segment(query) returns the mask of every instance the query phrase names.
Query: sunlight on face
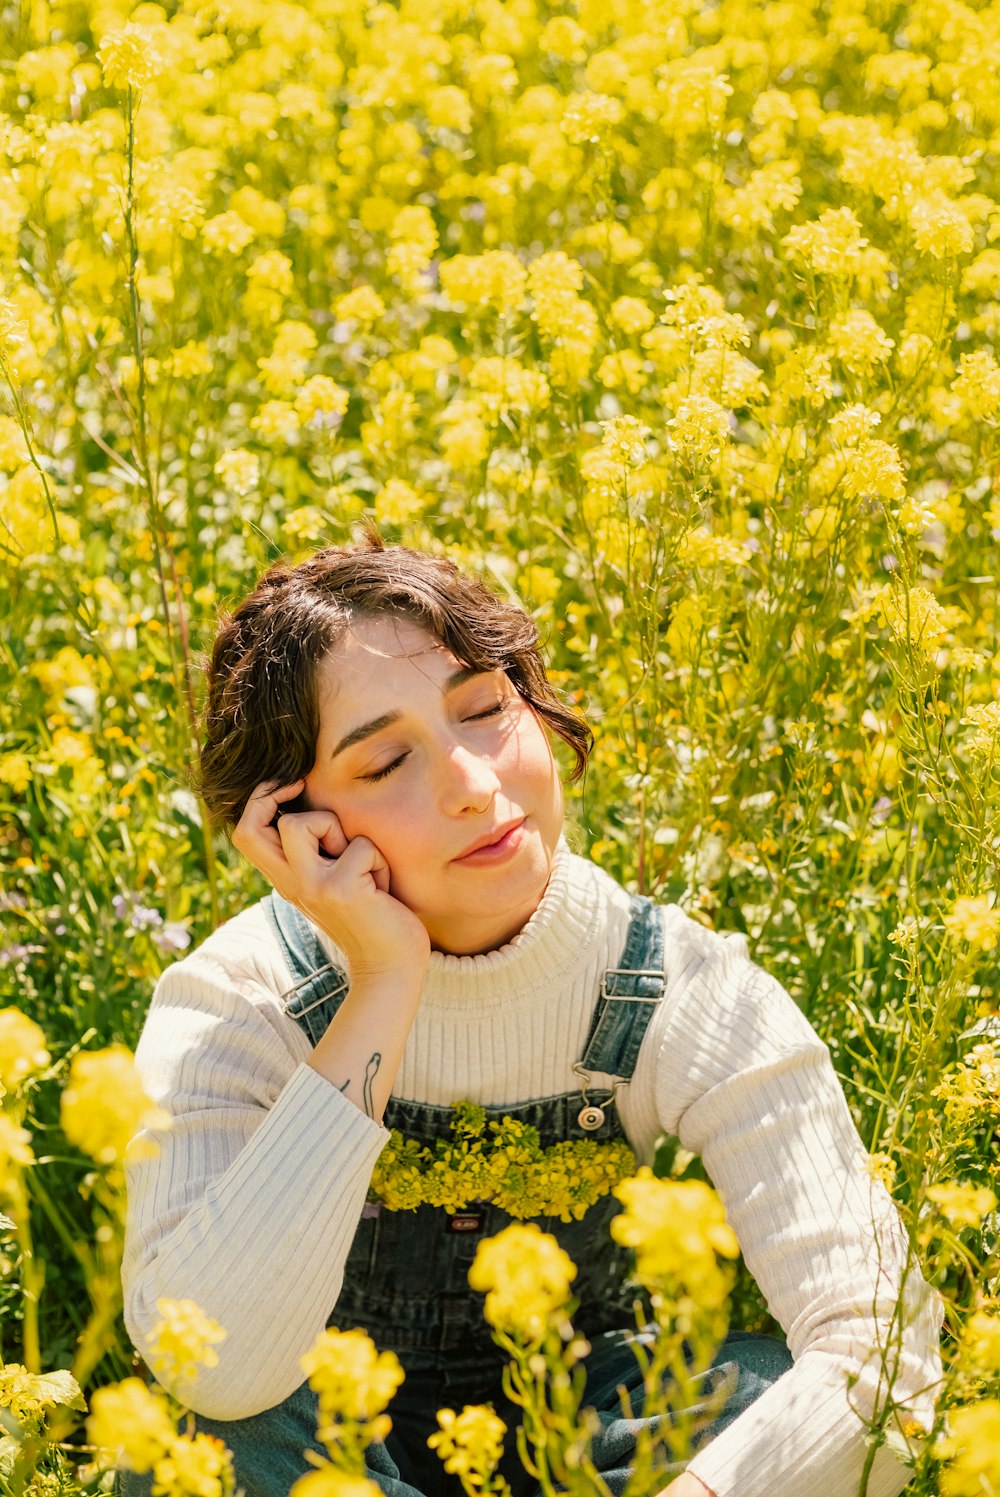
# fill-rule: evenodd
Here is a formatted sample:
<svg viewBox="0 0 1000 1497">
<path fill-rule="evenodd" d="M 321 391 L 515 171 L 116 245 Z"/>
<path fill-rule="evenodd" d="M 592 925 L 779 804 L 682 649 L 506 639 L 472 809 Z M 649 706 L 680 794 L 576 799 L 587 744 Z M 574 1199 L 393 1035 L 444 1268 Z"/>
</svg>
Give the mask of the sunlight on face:
<svg viewBox="0 0 1000 1497">
<path fill-rule="evenodd" d="M 496 949 L 517 933 L 535 910 L 547 884 L 562 824 L 562 793 L 555 761 L 543 724 L 500 669 L 482 674 L 463 666 L 437 638 L 413 622 L 386 617 L 359 621 L 320 666 L 320 725 L 315 766 L 305 780 L 308 805 L 335 811 L 349 840 L 363 834 L 379 847 L 391 869 L 391 892 L 420 917 L 437 949 L 464 955 Z"/>
</svg>

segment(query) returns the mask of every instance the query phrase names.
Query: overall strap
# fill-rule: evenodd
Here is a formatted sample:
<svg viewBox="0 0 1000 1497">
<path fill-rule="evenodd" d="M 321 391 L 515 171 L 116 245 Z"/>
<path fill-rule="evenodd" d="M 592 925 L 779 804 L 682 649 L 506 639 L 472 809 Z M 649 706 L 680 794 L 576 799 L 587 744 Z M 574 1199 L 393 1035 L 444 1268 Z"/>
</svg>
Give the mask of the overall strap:
<svg viewBox="0 0 1000 1497">
<path fill-rule="evenodd" d="M 633 1076 L 641 1044 L 654 1011 L 665 992 L 663 923 L 659 906 L 646 896 L 632 895 L 629 927 L 619 966 L 605 972 L 583 1056 L 575 1068 L 582 1075 L 593 1071 L 612 1076 L 618 1082 L 628 1081 Z"/>
<path fill-rule="evenodd" d="M 313 927 L 297 908 L 274 891 L 262 901 L 278 938 L 295 981 L 291 987 L 280 995 L 286 1013 L 296 1020 L 314 1045 L 319 1042 L 346 995 L 349 984 L 347 975 L 329 960 Z"/>
</svg>

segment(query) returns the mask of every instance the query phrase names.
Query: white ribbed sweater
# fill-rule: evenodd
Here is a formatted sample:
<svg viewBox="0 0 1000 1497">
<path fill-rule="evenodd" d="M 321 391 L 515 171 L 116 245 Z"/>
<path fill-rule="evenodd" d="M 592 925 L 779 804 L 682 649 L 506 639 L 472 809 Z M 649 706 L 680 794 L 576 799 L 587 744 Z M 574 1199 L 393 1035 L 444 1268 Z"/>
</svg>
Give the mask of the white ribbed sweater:
<svg viewBox="0 0 1000 1497">
<path fill-rule="evenodd" d="M 795 1366 L 693 1461 L 690 1468 L 719 1497 L 843 1497 L 856 1493 L 866 1453 L 865 1419 L 885 1394 L 884 1366 L 895 1364 L 894 1396 L 926 1423 L 938 1374 L 938 1302 L 905 1258 L 905 1236 L 883 1188 L 875 1184 L 825 1047 L 782 987 L 748 959 L 745 938 L 710 933 L 674 906 L 664 906 L 666 994 L 648 1027 L 634 1078 L 618 1097 L 621 1119 L 640 1160 L 664 1130 L 703 1157 L 747 1260 L 788 1340 Z M 255 904 L 163 974 L 136 1053 L 145 1087 L 173 1119 L 155 1155 L 128 1167 L 129 1217 L 123 1270 L 126 1324 L 140 1351 L 157 1319 L 158 1297 L 190 1298 L 227 1329 L 217 1368 L 201 1371 L 195 1388 L 176 1388 L 198 1411 L 221 1420 L 245 1417 L 277 1404 L 303 1380 L 298 1360 L 330 1316 L 373 1167 L 389 1135 L 306 1063 L 310 1043 L 278 999 L 293 981 L 263 908 Z M 572 1066 L 582 1053 L 602 973 L 618 963 L 628 924 L 628 896 L 611 878 L 561 845 L 543 902 L 522 931 L 502 950 L 475 957 L 432 954 L 422 999 L 393 1090 L 397 1097 L 447 1105 L 459 1099 L 500 1106 L 578 1089 Z M 869 1479 L 868 1497 L 894 1497 L 906 1483 L 907 1469 L 883 1447 Z M 906 1330 L 886 1347 L 886 1328 L 902 1284 Z"/>
</svg>

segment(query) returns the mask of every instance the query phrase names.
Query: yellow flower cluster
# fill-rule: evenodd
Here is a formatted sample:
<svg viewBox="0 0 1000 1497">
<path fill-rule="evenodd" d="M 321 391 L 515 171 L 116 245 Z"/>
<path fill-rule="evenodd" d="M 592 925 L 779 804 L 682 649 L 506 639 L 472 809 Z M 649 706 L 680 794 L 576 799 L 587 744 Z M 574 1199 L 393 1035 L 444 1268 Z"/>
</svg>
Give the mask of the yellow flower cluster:
<svg viewBox="0 0 1000 1497">
<path fill-rule="evenodd" d="M 373 1171 L 370 1196 L 390 1210 L 414 1210 L 423 1204 L 441 1207 L 453 1213 L 479 1201 L 489 1201 L 516 1218 L 555 1216 L 564 1222 L 579 1218 L 635 1168 L 634 1154 L 623 1141 L 565 1140 L 543 1149 L 537 1129 L 511 1117 L 487 1123 L 485 1109 L 460 1102 L 451 1124 L 452 1138 L 425 1147 L 394 1130 Z"/>
<path fill-rule="evenodd" d="M 101 1051 L 78 1053 L 71 1063 L 68 1080 L 61 1097 L 61 1123 L 68 1140 L 100 1164 L 116 1167 L 124 1161 L 130 1145 L 141 1128 L 152 1129 L 165 1126 L 168 1120 L 163 1110 L 153 1105 L 139 1082 L 131 1052 L 124 1045 L 113 1045 Z"/>
<path fill-rule="evenodd" d="M 50 1057 L 46 1047 L 44 1034 L 40 1027 L 17 1008 L 10 1007 L 0 1010 L 0 1098 L 8 1091 L 13 1091 L 30 1076 L 42 1070 L 48 1065 Z"/>
<path fill-rule="evenodd" d="M 382 1489 L 372 1480 L 340 1469 L 330 1464 L 326 1465 L 301 1477 L 291 1486 L 289 1497 L 381 1497 Z"/>
<path fill-rule="evenodd" d="M 997 1197 L 990 1188 L 963 1181 L 953 1180 L 927 1186 L 926 1197 L 935 1204 L 940 1214 L 955 1228 L 973 1227 L 980 1228 L 984 1217 L 997 1206 Z"/>
<path fill-rule="evenodd" d="M 958 1066 L 944 1076 L 933 1092 L 936 1098 L 941 1099 L 950 1122 L 964 1129 L 979 1120 L 989 1124 L 995 1116 L 1000 1115 L 1000 1056 L 994 1043 L 981 1043 L 974 1046 Z"/>
<path fill-rule="evenodd" d="M 437 1452 L 446 1472 L 461 1477 L 467 1490 L 479 1491 L 488 1486 L 502 1455 L 506 1426 L 491 1408 L 480 1405 L 466 1405 L 459 1414 L 447 1407 L 437 1412 L 438 1430 L 427 1439 L 428 1446 Z"/>
<path fill-rule="evenodd" d="M 513 1223 L 495 1236 L 480 1242 L 469 1275 L 470 1287 L 486 1295 L 484 1315 L 494 1330 L 527 1344 L 540 1343 L 565 1315 L 570 1296 L 570 1286 L 577 1273 L 576 1266 L 555 1239 L 532 1223 L 524 1224 Z"/>
<path fill-rule="evenodd" d="M 948 1412 L 946 1434 L 935 1442 L 934 1454 L 946 1463 L 939 1477 L 941 1497 L 984 1497 L 1000 1489 L 1000 1400 L 988 1398 Z"/>
<path fill-rule="evenodd" d="M 52 1410 L 59 1406 L 82 1410 L 84 1404 L 80 1388 L 70 1372 L 62 1371 L 46 1374 L 31 1373 L 24 1365 L 14 1363 L 0 1364 L 0 1409 L 7 1410 L 20 1428 L 23 1435 L 32 1435 L 40 1432 Z"/>
<path fill-rule="evenodd" d="M 86 1427 L 88 1441 L 104 1453 L 107 1463 L 140 1474 L 151 1473 L 153 1497 L 228 1497 L 234 1486 L 231 1456 L 222 1441 L 201 1432 L 190 1437 L 177 1431 L 168 1403 L 163 1394 L 134 1377 L 94 1391 Z"/>
<path fill-rule="evenodd" d="M 637 1278 L 649 1289 L 673 1294 L 683 1292 L 691 1295 L 702 1307 L 709 1308 L 723 1304 L 731 1281 L 718 1262 L 719 1258 L 735 1258 L 740 1250 L 717 1194 L 705 1182 L 658 1180 L 648 1167 L 641 1168 L 633 1179 L 624 1181 L 614 1192 L 626 1209 L 612 1221 L 612 1234 L 616 1241 L 635 1250 Z"/>
<path fill-rule="evenodd" d="M 1000 907 L 994 906 L 987 895 L 974 896 L 961 896 L 955 900 L 951 908 L 944 916 L 945 928 L 956 943 L 965 943 L 984 951 L 992 951 L 1000 941 Z"/>
<path fill-rule="evenodd" d="M 977 1311 L 968 1320 L 962 1331 L 960 1350 L 964 1365 L 983 1375 L 995 1375 L 1000 1372 L 1000 1314 Z"/>
<path fill-rule="evenodd" d="M 370 1338 L 361 1330 L 341 1331 L 327 1327 L 301 1359 L 301 1366 L 318 1398 L 321 1412 L 328 1420 L 338 1419 L 368 1424 L 383 1412 L 403 1380 L 403 1371 L 394 1353 L 377 1351 Z"/>
<path fill-rule="evenodd" d="M 218 1364 L 218 1355 L 214 1348 L 226 1335 L 224 1328 L 203 1313 L 193 1301 L 161 1298 L 156 1301 L 160 1318 L 149 1335 L 146 1348 L 146 1358 L 153 1372 L 167 1385 L 189 1382 L 200 1367 L 212 1368 Z"/>
</svg>

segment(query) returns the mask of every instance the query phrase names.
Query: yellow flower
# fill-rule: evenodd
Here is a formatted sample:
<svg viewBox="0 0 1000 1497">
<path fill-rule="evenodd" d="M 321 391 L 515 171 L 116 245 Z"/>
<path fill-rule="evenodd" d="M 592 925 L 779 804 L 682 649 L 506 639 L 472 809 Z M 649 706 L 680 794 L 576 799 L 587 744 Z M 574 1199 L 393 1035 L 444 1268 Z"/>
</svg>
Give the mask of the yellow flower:
<svg viewBox="0 0 1000 1497">
<path fill-rule="evenodd" d="M 247 269 L 247 280 L 250 285 L 272 291 L 282 297 L 290 296 L 293 286 L 292 261 L 280 251 L 272 250 L 258 256 Z"/>
<path fill-rule="evenodd" d="M 974 232 L 968 218 L 960 206 L 942 194 L 933 198 L 916 200 L 909 206 L 907 215 L 917 248 L 937 260 L 968 253 L 974 245 Z"/>
<path fill-rule="evenodd" d="M 467 66 L 465 78 L 469 93 L 475 103 L 484 108 L 489 107 L 497 97 L 514 93 L 518 85 L 518 75 L 512 59 L 507 53 L 497 52 L 481 54 Z"/>
<path fill-rule="evenodd" d="M 509 313 L 520 309 L 523 303 L 528 276 L 517 257 L 508 251 L 491 251 L 479 256 L 455 255 L 441 262 L 440 273 L 441 289 L 452 303 L 472 308 L 481 307 Z"/>
<path fill-rule="evenodd" d="M 666 422 L 671 434 L 670 443 L 687 462 L 709 461 L 717 457 L 728 442 L 730 435 L 729 418 L 724 408 L 709 396 L 696 393 L 680 401 L 674 416 Z"/>
<path fill-rule="evenodd" d="M 882 1183 L 888 1191 L 892 1191 L 895 1185 L 897 1173 L 897 1165 L 890 1155 L 881 1152 L 871 1154 L 866 1162 L 871 1178 Z"/>
<path fill-rule="evenodd" d="M 424 512 L 427 499 L 403 480 L 392 477 L 375 496 L 375 509 L 378 520 L 382 523 L 398 526 L 411 521 Z"/>
<path fill-rule="evenodd" d="M 562 114 L 562 126 L 565 136 L 572 144 L 597 143 L 605 136 L 609 128 L 620 122 L 624 115 L 624 108 L 619 100 L 608 95 L 589 91 L 570 95 L 567 99 Z"/>
<path fill-rule="evenodd" d="M 230 209 L 206 221 L 201 230 L 201 238 L 206 248 L 213 253 L 226 253 L 237 255 L 251 243 L 256 236 L 253 229 L 234 211 Z"/>
<path fill-rule="evenodd" d="M 473 114 L 472 103 L 466 90 L 453 85 L 444 85 L 430 90 L 426 102 L 426 112 L 428 123 L 435 129 L 450 129 L 460 133 L 468 133 L 472 126 Z"/>
<path fill-rule="evenodd" d="M 261 441 L 290 443 L 300 429 L 302 423 L 296 407 L 289 401 L 275 399 L 264 402 L 250 421 L 250 429 L 260 434 Z"/>
<path fill-rule="evenodd" d="M 970 753 L 985 758 L 993 759 L 1000 758 L 1000 701 L 995 700 L 986 703 L 970 706 L 966 714 L 961 720 L 963 725 L 974 726 L 977 730 L 967 741 L 967 747 Z M 957 663 L 954 659 L 956 652 L 952 652 L 953 663 Z M 972 663 L 974 669 L 979 661 Z"/>
<path fill-rule="evenodd" d="M 861 225 L 849 207 L 823 211 L 818 220 L 791 228 L 781 241 L 793 258 L 800 260 L 816 274 L 836 279 L 848 279 L 859 272 L 862 262 L 862 253 L 869 242 L 861 233 Z"/>
<path fill-rule="evenodd" d="M 150 1471 L 154 1464 L 164 1456 L 175 1441 L 176 1435 L 165 1397 L 161 1393 L 146 1386 L 139 1378 L 132 1377 L 112 1385 L 95 1390 L 91 1397 L 91 1412 L 86 1424 L 88 1442 L 113 1454 L 115 1464 L 140 1474 Z"/>
<path fill-rule="evenodd" d="M 215 1367 L 219 1359 L 214 1347 L 225 1338 L 226 1333 L 222 1326 L 205 1315 L 193 1301 L 159 1298 L 156 1303 L 160 1318 L 146 1339 L 146 1358 L 153 1371 L 165 1383 L 188 1380 L 199 1367 Z"/>
<path fill-rule="evenodd" d="M 349 392 L 326 375 L 316 375 L 307 380 L 301 387 L 295 397 L 295 409 L 301 420 L 307 424 L 319 417 L 340 418 L 346 412 L 349 401 Z"/>
<path fill-rule="evenodd" d="M 370 286 L 360 286 L 338 298 L 334 305 L 335 314 L 340 321 L 354 320 L 367 324 L 377 321 L 385 313 L 385 305 L 381 297 Z"/>
<path fill-rule="evenodd" d="M 14 1006 L 0 1010 L 0 1094 L 17 1086 L 29 1076 L 48 1065 L 50 1057 L 45 1045 L 45 1035 L 39 1026 Z"/>
<path fill-rule="evenodd" d="M 919 586 L 900 591 L 888 586 L 879 591 L 866 610 L 874 613 L 892 632 L 898 640 L 907 642 L 927 658 L 932 659 L 946 639 L 949 631 L 948 614 L 929 590 Z"/>
<path fill-rule="evenodd" d="M 221 1439 L 204 1433 L 197 1433 L 190 1437 L 178 1436 L 172 1440 L 166 1453 L 154 1462 L 152 1489 L 153 1497 L 221 1497 L 232 1489 L 232 1457 Z"/>
<path fill-rule="evenodd" d="M 244 448 L 236 448 L 222 454 L 214 466 L 214 472 L 222 487 L 239 497 L 243 497 L 258 487 L 260 472 L 260 464 L 258 456 Z"/>
<path fill-rule="evenodd" d="M 366 1421 L 381 1413 L 389 1403 L 404 1378 L 403 1369 L 393 1351 L 378 1352 L 370 1338 L 361 1330 L 341 1331 L 330 1327 L 322 1332 L 301 1359 L 300 1364 L 319 1400 L 324 1415 L 349 1420 Z"/>
<path fill-rule="evenodd" d="M 164 361 L 163 365 L 165 372 L 179 379 L 188 379 L 198 375 L 211 373 L 213 365 L 211 356 L 203 341 L 191 341 L 179 348 L 174 350 Z"/>
<path fill-rule="evenodd" d="M 13 418 L 0 414 L 0 471 L 14 472 L 29 461 L 29 451 L 21 428 Z"/>
<path fill-rule="evenodd" d="M 984 951 L 992 951 L 1000 940 L 1000 907 L 992 907 L 988 895 L 962 896 L 956 899 L 950 910 L 944 917 L 945 926 L 954 940 L 967 943 Z"/>
<path fill-rule="evenodd" d="M 285 232 L 286 214 L 283 207 L 251 186 L 247 185 L 233 193 L 229 201 L 229 208 L 233 211 L 258 234 L 278 239 Z"/>
<path fill-rule="evenodd" d="M 973 352 L 962 354 L 959 361 L 959 373 L 951 388 L 973 420 L 995 422 L 1000 419 L 1000 366 L 992 352 L 986 349 L 979 349 Z"/>
<path fill-rule="evenodd" d="M 539 50 L 548 52 L 561 60 L 577 63 L 585 61 L 586 51 L 587 33 L 581 25 L 570 16 L 557 16 L 550 20 L 544 27 L 538 39 Z"/>
<path fill-rule="evenodd" d="M 987 248 L 974 258 L 965 268 L 962 275 L 961 286 L 962 291 L 977 297 L 996 297 L 1000 292 L 1000 250 Z"/>
<path fill-rule="evenodd" d="M 502 1456 L 506 1426 L 491 1408 L 481 1405 L 466 1405 L 459 1415 L 449 1407 L 436 1412 L 439 1430 L 428 1438 L 427 1445 L 438 1453 L 446 1472 L 465 1478 L 474 1490 L 483 1487 L 493 1474 Z"/>
<path fill-rule="evenodd" d="M 739 566 L 747 560 L 747 554 L 743 544 L 730 537 L 714 535 L 704 527 L 698 527 L 694 530 L 687 532 L 678 543 L 676 554 L 678 560 L 687 564 L 701 567 L 724 566 Z"/>
<path fill-rule="evenodd" d="M 862 404 L 852 404 L 841 409 L 830 418 L 829 425 L 831 435 L 838 445 L 844 448 L 857 447 L 869 438 L 872 432 L 882 421 L 879 413 Z"/>
<path fill-rule="evenodd" d="M 61 1122 L 63 1130 L 70 1142 L 101 1164 L 118 1165 L 124 1160 L 131 1141 L 140 1128 L 164 1127 L 168 1116 L 152 1103 L 142 1088 L 135 1070 L 132 1053 L 123 1045 L 115 1044 L 103 1050 L 76 1054 L 71 1064 L 68 1081 L 61 1098 Z"/>
<path fill-rule="evenodd" d="M 984 1399 L 976 1403 L 951 1410 L 947 1416 L 947 1432 L 934 1444 L 934 1455 L 947 1462 L 939 1477 L 941 1497 L 985 1497 L 1000 1489 L 1000 1399 Z"/>
<path fill-rule="evenodd" d="M 845 494 L 852 499 L 872 496 L 888 500 L 901 500 L 905 494 L 905 482 L 902 464 L 898 451 L 891 444 L 877 440 L 863 440 L 848 453 L 842 483 Z"/>
<path fill-rule="evenodd" d="M 887 360 L 895 345 L 893 340 L 886 335 L 869 311 L 856 307 L 832 322 L 830 329 L 830 345 L 844 367 L 851 372 L 860 375 L 869 375 L 877 366 Z"/>
<path fill-rule="evenodd" d="M 648 458 L 645 441 L 651 429 L 635 417 L 620 416 L 603 423 L 601 446 L 616 466 L 628 469 L 641 466 Z"/>
<path fill-rule="evenodd" d="M 107 33 L 96 53 L 102 68 L 104 82 L 108 87 L 141 89 L 163 69 L 163 59 L 156 45 L 153 32 L 146 26 L 128 22 L 123 29 Z"/>
<path fill-rule="evenodd" d="M 960 1181 L 950 1181 L 927 1187 L 926 1196 L 936 1204 L 940 1213 L 955 1227 L 980 1227 L 984 1217 L 996 1207 L 997 1199 L 993 1191 L 986 1187 Z"/>
<path fill-rule="evenodd" d="M 641 333 L 652 327 L 655 319 L 653 311 L 645 301 L 637 297 L 621 296 L 613 302 L 610 311 L 610 321 L 628 334 Z"/>
<path fill-rule="evenodd" d="M 963 1329 L 960 1343 L 963 1363 L 978 1372 L 989 1373 L 1000 1373 L 1000 1314 L 978 1311 L 971 1316 Z"/>
<path fill-rule="evenodd" d="M 490 1325 L 520 1341 L 531 1343 L 541 1342 L 551 1328 L 555 1317 L 568 1304 L 571 1282 L 576 1276 L 576 1267 L 554 1237 L 544 1233 L 533 1223 L 515 1224 L 479 1244 L 468 1278 L 472 1289 L 486 1293 L 485 1316 Z"/>
<path fill-rule="evenodd" d="M 350 1474 L 326 1463 L 320 1469 L 309 1472 L 297 1480 L 290 1489 L 289 1497 L 381 1497 L 381 1488 L 368 1478 Z"/>
<path fill-rule="evenodd" d="M 42 1395 L 39 1378 L 29 1372 L 25 1366 L 16 1363 L 0 1364 L 0 1408 L 9 1410 L 16 1420 L 27 1428 L 40 1428 L 44 1411 L 51 1400 L 46 1400 Z"/>
<path fill-rule="evenodd" d="M 648 1167 L 641 1168 L 633 1179 L 622 1182 L 613 1193 L 624 1203 L 625 1211 L 613 1219 L 611 1231 L 615 1241 L 636 1250 L 636 1275 L 647 1288 L 673 1290 L 680 1284 L 706 1307 L 722 1304 L 729 1284 L 718 1268 L 717 1257 L 733 1258 L 738 1255 L 738 1243 L 725 1218 L 724 1207 L 713 1189 L 701 1181 L 674 1181 L 657 1179 Z"/>
<path fill-rule="evenodd" d="M 540 256 L 531 263 L 527 275 L 528 288 L 536 304 L 536 308 L 551 298 L 579 292 L 583 285 L 583 269 L 579 262 L 569 257 L 562 251 L 551 251 Z"/>
<path fill-rule="evenodd" d="M 23 793 L 32 782 L 33 776 L 32 764 L 27 755 L 18 751 L 0 756 L 0 784 L 5 785 L 16 793 Z"/>
</svg>

